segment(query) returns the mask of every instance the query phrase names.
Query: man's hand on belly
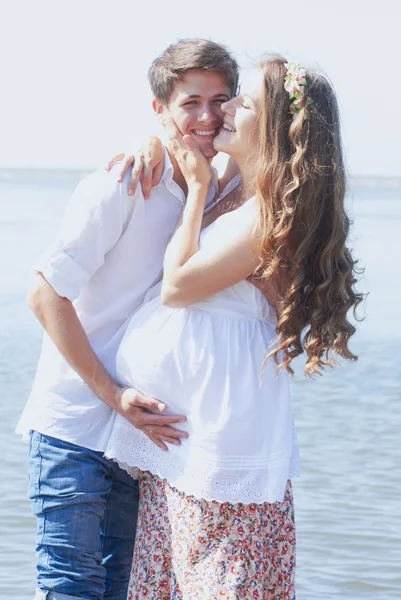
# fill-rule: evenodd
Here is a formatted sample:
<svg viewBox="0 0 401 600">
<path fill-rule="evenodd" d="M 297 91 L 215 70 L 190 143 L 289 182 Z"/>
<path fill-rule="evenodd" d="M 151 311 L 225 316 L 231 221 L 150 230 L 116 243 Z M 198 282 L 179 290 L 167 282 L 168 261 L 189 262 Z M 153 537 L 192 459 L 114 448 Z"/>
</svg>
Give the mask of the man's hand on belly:
<svg viewBox="0 0 401 600">
<path fill-rule="evenodd" d="M 57 293 L 42 275 L 38 273 L 34 286 L 29 295 L 29 305 L 58 349 L 63 357 L 93 391 L 97 397 L 126 418 L 131 424 L 140 429 L 159 447 L 164 450 L 169 450 L 165 442 L 180 445 L 181 439 L 187 437 L 186 433 L 175 429 L 170 425 L 186 421 L 186 417 L 178 416 L 167 416 L 160 414 L 167 408 L 164 404 L 154 399 L 144 396 L 133 389 L 121 387 L 108 372 L 94 352 L 71 301 L 64 297 L 60 297 Z"/>
<path fill-rule="evenodd" d="M 171 425 L 186 421 L 186 417 L 182 416 L 169 416 L 161 414 L 166 408 L 166 405 L 157 400 L 145 396 L 139 392 L 132 388 L 120 388 L 119 396 L 114 404 L 114 408 L 126 419 L 134 426 L 144 432 L 150 440 L 163 450 L 169 450 L 165 442 L 177 445 L 181 445 L 181 439 L 187 438 L 188 434 L 183 431 L 175 429 Z"/>
</svg>

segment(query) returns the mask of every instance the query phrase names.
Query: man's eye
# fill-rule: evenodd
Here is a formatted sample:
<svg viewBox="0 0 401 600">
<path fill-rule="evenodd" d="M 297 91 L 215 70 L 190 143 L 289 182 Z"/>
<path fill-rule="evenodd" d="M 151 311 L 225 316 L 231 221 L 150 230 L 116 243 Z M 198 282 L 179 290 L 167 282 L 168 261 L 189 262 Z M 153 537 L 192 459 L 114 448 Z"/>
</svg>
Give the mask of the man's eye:
<svg viewBox="0 0 401 600">
<path fill-rule="evenodd" d="M 214 102 L 220 105 L 225 102 L 227 101 L 223 99 L 216 99 Z"/>
<path fill-rule="evenodd" d="M 241 106 L 245 109 L 250 109 L 250 106 L 247 105 L 243 103 L 241 103 Z"/>
<path fill-rule="evenodd" d="M 184 103 L 184 106 L 196 105 L 196 101 L 194 99 L 193 101 L 189 101 Z"/>
</svg>

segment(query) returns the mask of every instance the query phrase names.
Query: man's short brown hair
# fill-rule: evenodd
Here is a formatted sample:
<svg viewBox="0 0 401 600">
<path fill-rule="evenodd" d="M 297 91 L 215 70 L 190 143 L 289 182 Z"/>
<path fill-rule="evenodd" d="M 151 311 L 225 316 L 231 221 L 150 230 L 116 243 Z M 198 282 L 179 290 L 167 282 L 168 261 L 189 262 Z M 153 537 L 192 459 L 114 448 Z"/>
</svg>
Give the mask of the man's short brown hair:
<svg viewBox="0 0 401 600">
<path fill-rule="evenodd" d="M 148 79 L 154 96 L 166 105 L 177 81 L 180 81 L 188 70 L 195 69 L 220 73 L 230 90 L 230 95 L 234 96 L 237 90 L 238 83 L 239 69 L 237 61 L 233 58 L 225 47 L 209 40 L 203 39 L 181 39 L 175 44 L 170 45 L 163 53 L 154 60 L 148 72 Z"/>
</svg>

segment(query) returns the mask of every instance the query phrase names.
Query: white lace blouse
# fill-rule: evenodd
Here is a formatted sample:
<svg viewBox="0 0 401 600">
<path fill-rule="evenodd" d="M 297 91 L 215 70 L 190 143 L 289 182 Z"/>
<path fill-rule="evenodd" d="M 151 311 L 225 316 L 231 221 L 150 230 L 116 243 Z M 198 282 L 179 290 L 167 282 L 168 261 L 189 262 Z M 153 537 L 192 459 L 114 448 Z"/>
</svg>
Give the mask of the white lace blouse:
<svg viewBox="0 0 401 600">
<path fill-rule="evenodd" d="M 276 339 L 276 313 L 256 287 L 245 280 L 185 309 L 170 309 L 161 304 L 159 295 L 145 304 L 133 316 L 117 355 L 117 371 L 122 382 L 166 403 L 171 414 L 185 414 L 188 421 L 179 426 L 190 434 L 181 446 L 169 445 L 169 451 L 162 451 L 142 433 L 117 413 L 105 454 L 135 475 L 136 468 L 151 471 L 188 495 L 222 502 L 263 503 L 283 500 L 287 480 L 299 474 L 299 453 L 292 415 L 288 374 L 283 369 L 276 373 L 276 365 L 272 359 L 268 360 L 260 378 L 261 367 L 266 351 Z M 236 227 L 252 208 L 251 200 L 238 209 L 222 216 L 201 232 L 200 246 L 211 248 Z"/>
</svg>

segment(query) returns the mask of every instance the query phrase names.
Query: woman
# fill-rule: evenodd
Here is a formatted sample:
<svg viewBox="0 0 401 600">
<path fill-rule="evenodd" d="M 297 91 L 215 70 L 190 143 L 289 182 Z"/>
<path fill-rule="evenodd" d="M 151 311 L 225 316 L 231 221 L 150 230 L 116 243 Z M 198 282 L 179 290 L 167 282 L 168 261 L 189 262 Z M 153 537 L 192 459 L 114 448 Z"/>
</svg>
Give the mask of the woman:
<svg viewBox="0 0 401 600">
<path fill-rule="evenodd" d="M 189 439 L 164 453 L 117 415 L 107 452 L 129 470 L 138 467 L 141 495 L 139 520 L 131 584 L 131 598 L 181 598 L 195 600 L 202 598 L 294 598 L 295 540 L 291 478 L 298 474 L 298 450 L 293 428 L 289 388 L 292 359 L 306 351 L 305 373 L 313 374 L 332 363 L 331 352 L 355 360 L 347 345 L 355 329 L 347 320 L 347 311 L 358 304 L 362 296 L 353 291 L 355 264 L 345 245 L 349 224 L 344 208 L 344 175 L 337 105 L 334 93 L 327 79 L 277 57 L 266 59 L 245 81 L 238 96 L 222 106 L 226 121 L 214 143 L 216 149 L 230 154 L 238 164 L 246 192 L 243 202 L 222 215 L 218 206 L 202 221 L 210 173 L 208 165 L 187 136 L 182 140 L 176 132 L 176 156 L 189 188 L 183 218 L 166 252 L 161 294 L 150 300 L 133 317 L 116 359 L 120 378 L 143 393 L 163 400 L 173 413 L 186 414 Z M 246 278 L 255 276 L 269 288 L 270 281 L 279 279 L 283 292 L 277 303 L 277 314 L 267 300 Z"/>
</svg>

